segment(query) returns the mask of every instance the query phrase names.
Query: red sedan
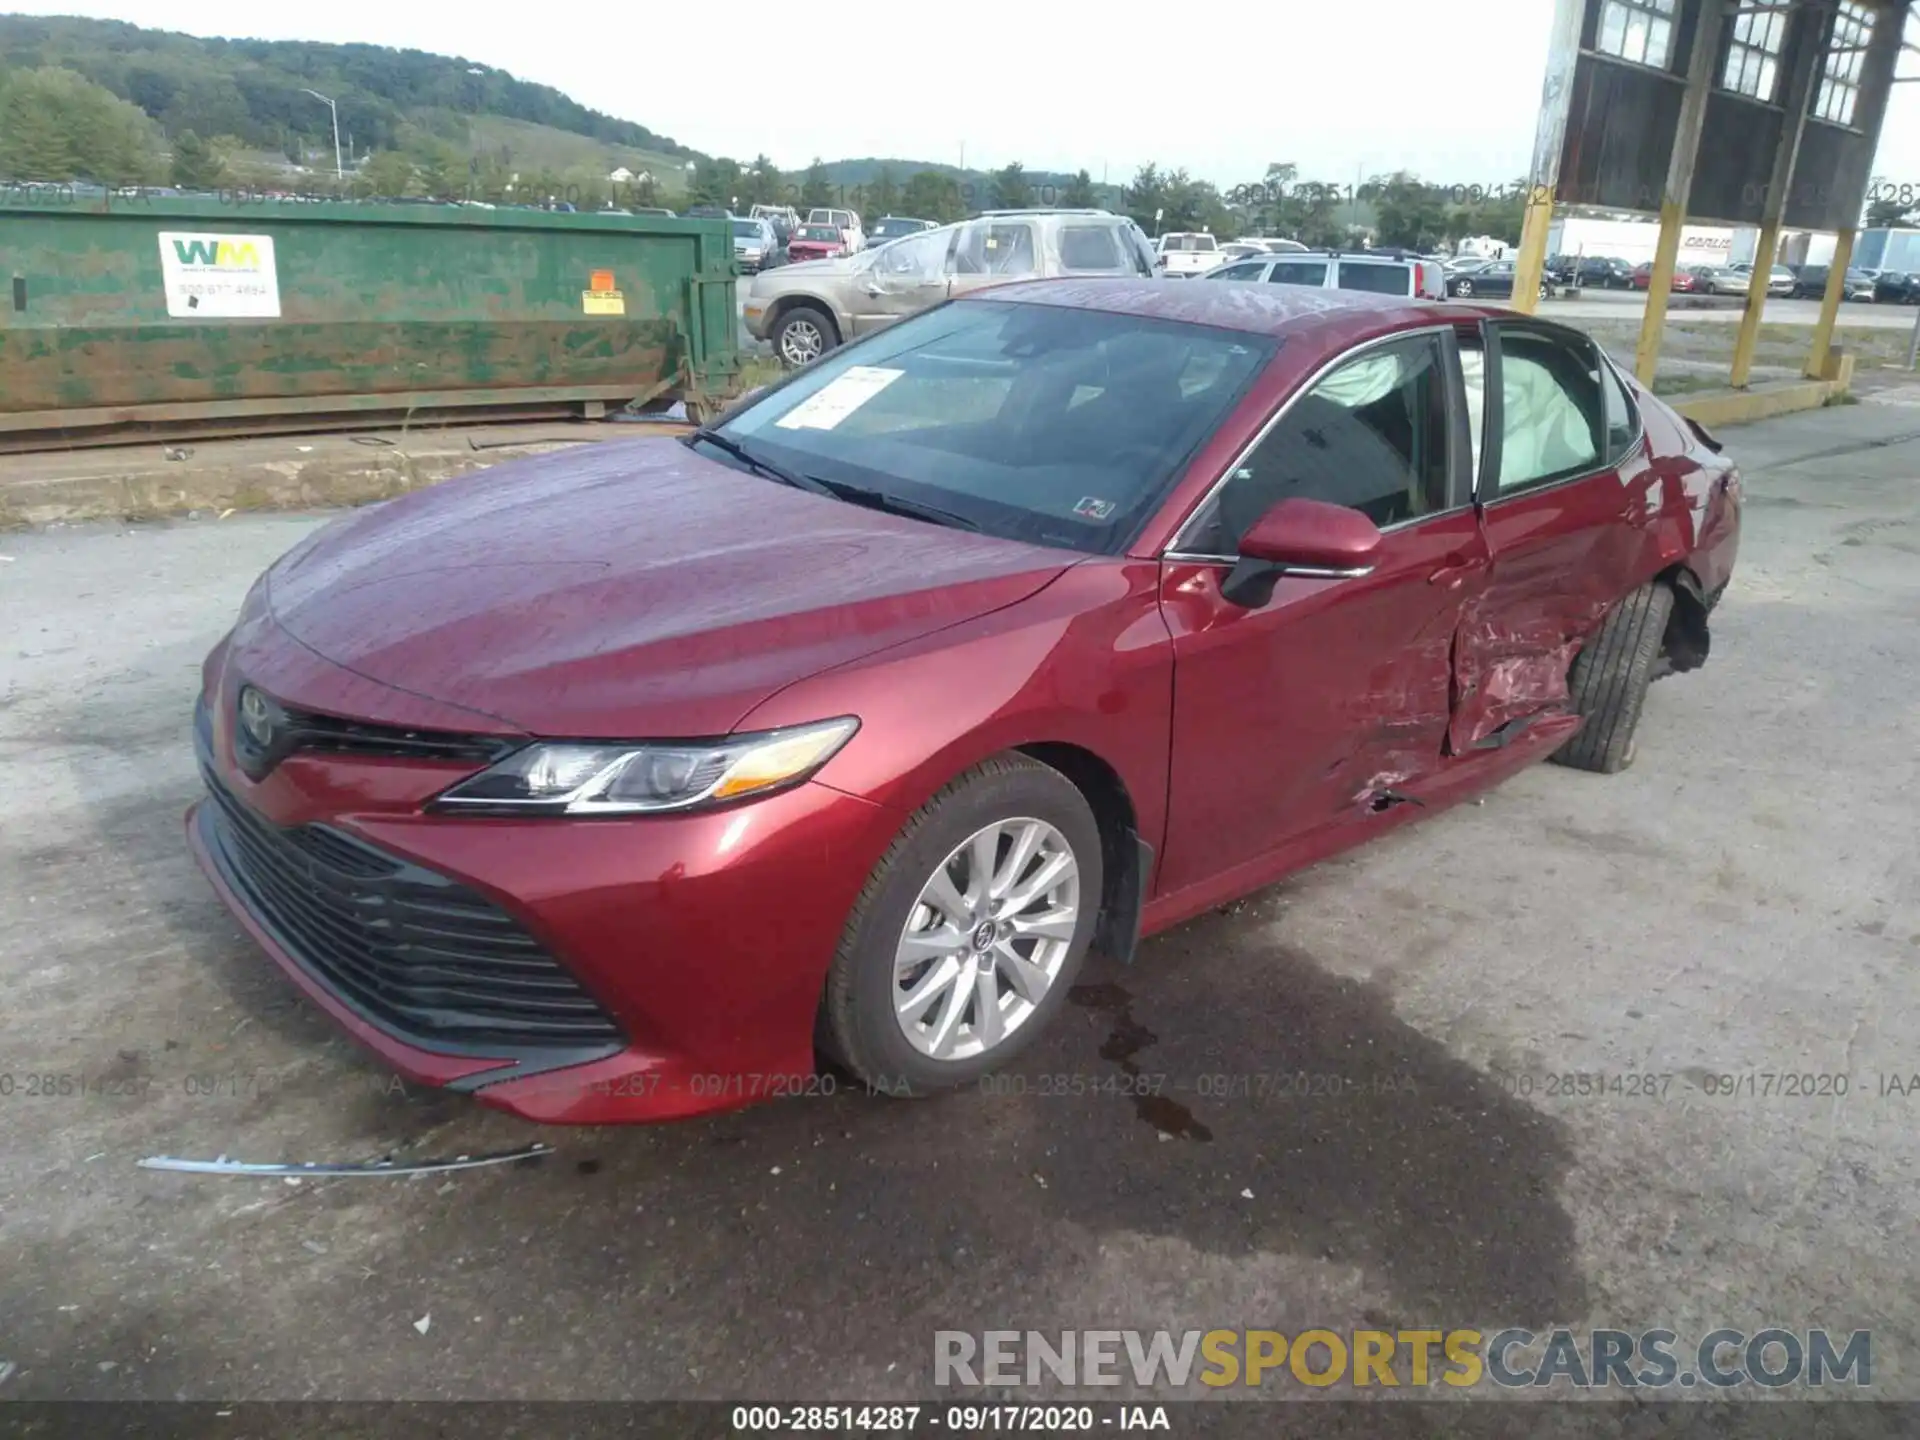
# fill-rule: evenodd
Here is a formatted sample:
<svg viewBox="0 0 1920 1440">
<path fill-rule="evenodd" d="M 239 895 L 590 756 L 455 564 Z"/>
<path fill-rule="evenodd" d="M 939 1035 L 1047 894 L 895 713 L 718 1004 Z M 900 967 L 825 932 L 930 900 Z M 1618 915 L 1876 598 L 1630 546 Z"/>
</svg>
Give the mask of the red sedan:
<svg viewBox="0 0 1920 1440">
<path fill-rule="evenodd" d="M 829 225 L 801 225 L 793 231 L 788 244 L 788 257 L 791 262 L 841 257 L 849 253 L 846 235 L 839 228 Z"/>
<path fill-rule="evenodd" d="M 1671 293 L 1691 293 L 1697 291 L 1704 291 L 1708 288 L 1699 272 L 1700 267 L 1686 268 L 1677 267 L 1674 272 L 1670 288 Z M 1632 271 L 1631 288 L 1642 291 L 1650 290 L 1652 269 L 1651 262 L 1644 262 Z"/>
<path fill-rule="evenodd" d="M 1741 484 L 1718 444 L 1621 373 L 1581 332 L 1494 310 L 1319 290 L 1057 280 L 995 288 L 927 311 L 812 363 L 695 437 L 638 439 L 515 462 L 342 517 L 271 566 L 206 664 L 196 740 L 209 796 L 189 815 L 190 841 L 226 904 L 304 993 L 399 1072 L 535 1120 L 596 1123 L 681 1116 L 858 1080 L 908 1094 L 964 1083 L 1009 1060 L 1058 1012 L 1090 946 L 1129 958 L 1142 938 L 1485 788 L 1542 757 L 1605 773 L 1631 761 L 1649 679 L 1705 661 L 1708 617 L 1735 563 Z"/>
</svg>

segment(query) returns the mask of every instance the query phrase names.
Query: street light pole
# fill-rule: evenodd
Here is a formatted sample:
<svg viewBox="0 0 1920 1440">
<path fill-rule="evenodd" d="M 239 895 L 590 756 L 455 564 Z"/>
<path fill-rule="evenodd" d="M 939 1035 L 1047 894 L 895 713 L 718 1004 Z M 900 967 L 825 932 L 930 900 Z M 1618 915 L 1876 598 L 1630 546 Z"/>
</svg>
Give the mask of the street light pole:
<svg viewBox="0 0 1920 1440">
<path fill-rule="evenodd" d="M 336 160 L 336 177 L 338 182 L 344 183 L 344 172 L 341 151 L 337 105 L 334 100 L 313 90 L 302 87 L 302 91 L 328 105 L 331 112 L 333 137 Z"/>
</svg>

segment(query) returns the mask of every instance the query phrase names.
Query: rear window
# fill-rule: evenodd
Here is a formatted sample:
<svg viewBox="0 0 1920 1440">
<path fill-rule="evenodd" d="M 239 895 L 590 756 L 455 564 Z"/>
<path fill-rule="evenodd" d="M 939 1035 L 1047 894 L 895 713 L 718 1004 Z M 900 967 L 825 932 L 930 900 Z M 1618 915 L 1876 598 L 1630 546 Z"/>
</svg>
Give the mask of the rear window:
<svg viewBox="0 0 1920 1440">
<path fill-rule="evenodd" d="M 1161 247 L 1163 251 L 1212 251 L 1218 249 L 1216 239 L 1210 234 L 1171 234 L 1161 237 Z"/>
<path fill-rule="evenodd" d="M 1412 268 L 1404 264 L 1345 260 L 1340 263 L 1336 287 L 1343 290 L 1406 296 L 1413 294 Z"/>
<path fill-rule="evenodd" d="M 1325 261 L 1282 261 L 1275 264 L 1268 278 L 1269 283 L 1311 286 L 1320 287 L 1325 285 L 1328 267 Z"/>
<path fill-rule="evenodd" d="M 1059 231 L 1059 249 L 1062 268 L 1067 271 L 1126 272 L 1134 268 L 1123 251 L 1117 228 L 1111 225 L 1065 225 Z"/>
</svg>

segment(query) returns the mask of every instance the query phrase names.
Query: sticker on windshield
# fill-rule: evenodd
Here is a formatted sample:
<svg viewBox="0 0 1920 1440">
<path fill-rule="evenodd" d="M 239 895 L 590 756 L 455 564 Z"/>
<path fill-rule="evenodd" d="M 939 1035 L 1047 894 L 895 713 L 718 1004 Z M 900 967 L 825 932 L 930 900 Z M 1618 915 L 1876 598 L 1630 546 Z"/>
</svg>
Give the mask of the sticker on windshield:
<svg viewBox="0 0 1920 1440">
<path fill-rule="evenodd" d="M 1114 502 L 1096 497 L 1081 497 L 1073 508 L 1073 513 L 1081 517 L 1104 521 L 1113 514 L 1115 507 Z"/>
<path fill-rule="evenodd" d="M 902 370 L 854 365 L 778 420 L 776 428 L 797 429 L 804 428 L 831 430 L 903 374 Z"/>
</svg>

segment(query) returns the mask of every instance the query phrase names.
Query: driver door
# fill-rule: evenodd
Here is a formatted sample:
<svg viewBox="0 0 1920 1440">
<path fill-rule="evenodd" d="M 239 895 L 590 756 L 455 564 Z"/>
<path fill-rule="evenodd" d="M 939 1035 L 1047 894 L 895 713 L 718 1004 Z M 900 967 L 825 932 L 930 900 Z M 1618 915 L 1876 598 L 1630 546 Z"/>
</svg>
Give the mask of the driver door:
<svg viewBox="0 0 1920 1440">
<path fill-rule="evenodd" d="M 1298 391 L 1187 524 L 1162 560 L 1161 603 L 1174 648 L 1174 716 L 1168 826 L 1157 891 L 1169 893 L 1263 860 L 1310 833 L 1390 806 L 1443 764 L 1450 719 L 1455 638 L 1465 605 L 1484 583 L 1489 556 L 1472 501 L 1468 436 L 1453 335 L 1430 329 L 1369 346 Z M 1354 575 L 1283 576 L 1266 604 L 1248 609 L 1227 599 L 1220 588 L 1236 558 L 1239 537 L 1276 502 L 1305 497 L 1358 509 L 1380 526 L 1383 542 L 1374 566 Z"/>
<path fill-rule="evenodd" d="M 954 230 L 942 229 L 898 240 L 870 252 L 865 267 L 852 278 L 853 292 L 849 308 L 854 335 L 869 334 L 945 300 L 949 291 L 948 256 L 956 236 Z"/>
</svg>

